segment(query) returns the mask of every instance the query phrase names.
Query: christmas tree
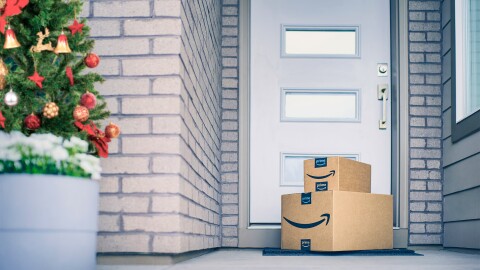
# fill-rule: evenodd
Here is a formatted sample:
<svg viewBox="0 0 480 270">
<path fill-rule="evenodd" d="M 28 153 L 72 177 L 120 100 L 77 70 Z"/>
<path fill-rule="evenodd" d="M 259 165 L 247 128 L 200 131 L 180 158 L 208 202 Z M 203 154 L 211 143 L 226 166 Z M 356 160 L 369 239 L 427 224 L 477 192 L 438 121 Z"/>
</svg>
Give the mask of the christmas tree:
<svg viewBox="0 0 480 270">
<path fill-rule="evenodd" d="M 98 74 L 85 71 L 97 66 L 101 60 L 92 51 L 95 42 L 89 38 L 89 29 L 85 20 L 77 17 L 82 9 L 82 0 L 0 0 L 0 43 L 5 45 L 0 51 L 0 129 L 9 132 L 16 130 L 28 135 L 35 133 L 48 133 L 67 138 L 74 136 L 90 141 L 92 151 L 103 157 L 108 156 L 108 142 L 119 134 L 119 128 L 113 124 L 108 125 L 104 132 L 97 128 L 99 121 L 110 116 L 104 101 L 94 87 L 95 83 L 102 82 L 103 78 Z"/>
</svg>

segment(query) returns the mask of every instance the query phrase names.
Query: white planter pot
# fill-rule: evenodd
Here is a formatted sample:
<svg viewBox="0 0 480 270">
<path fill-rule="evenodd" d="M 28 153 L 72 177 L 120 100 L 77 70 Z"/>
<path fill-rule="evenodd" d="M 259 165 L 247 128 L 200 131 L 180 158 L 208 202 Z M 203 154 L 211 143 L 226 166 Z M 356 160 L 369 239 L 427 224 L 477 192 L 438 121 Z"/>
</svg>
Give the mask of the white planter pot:
<svg viewBox="0 0 480 270">
<path fill-rule="evenodd" d="M 72 270 L 76 269 L 87 270 L 96 269 L 96 243 L 98 212 L 98 183 L 90 180 L 70 177 L 42 175 L 12 174 L 0 175 L 0 269 L 11 270 Z"/>
</svg>

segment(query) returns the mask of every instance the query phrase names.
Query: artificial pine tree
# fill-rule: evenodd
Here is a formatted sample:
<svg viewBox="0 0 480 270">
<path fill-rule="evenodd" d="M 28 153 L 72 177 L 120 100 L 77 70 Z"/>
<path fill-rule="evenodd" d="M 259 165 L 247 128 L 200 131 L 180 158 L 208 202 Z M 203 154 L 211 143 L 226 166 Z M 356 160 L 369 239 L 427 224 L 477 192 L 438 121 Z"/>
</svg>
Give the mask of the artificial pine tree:
<svg viewBox="0 0 480 270">
<path fill-rule="evenodd" d="M 92 151 L 103 157 L 108 156 L 108 143 L 111 138 L 118 136 L 119 129 L 115 124 L 108 125 L 104 133 L 97 128 L 98 123 L 109 116 L 104 100 L 94 88 L 95 83 L 104 81 L 99 74 L 84 71 L 99 64 L 99 57 L 91 53 L 95 42 L 89 38 L 89 29 L 84 18 L 79 21 L 78 15 L 82 9 L 82 0 L 0 0 L 0 42 L 4 47 L 0 51 L 0 130 L 7 132 L 16 130 L 28 135 L 34 133 L 49 133 L 66 138 L 76 136 L 90 141 Z"/>
</svg>

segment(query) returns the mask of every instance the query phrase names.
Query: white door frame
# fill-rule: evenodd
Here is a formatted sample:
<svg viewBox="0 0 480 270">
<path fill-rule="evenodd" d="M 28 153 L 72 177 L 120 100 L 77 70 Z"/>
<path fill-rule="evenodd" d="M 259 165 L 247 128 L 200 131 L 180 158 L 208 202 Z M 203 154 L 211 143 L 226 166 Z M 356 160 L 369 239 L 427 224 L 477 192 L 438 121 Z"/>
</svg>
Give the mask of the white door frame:
<svg viewBox="0 0 480 270">
<path fill-rule="evenodd" d="M 406 247 L 408 242 L 408 146 L 408 54 L 408 0 L 391 1 L 391 34 L 392 38 L 391 45 L 391 63 L 392 115 L 392 194 L 394 194 L 394 247 Z M 239 247 L 280 247 L 280 229 L 276 226 L 251 226 L 249 219 L 249 195 L 250 179 L 249 162 L 250 92 L 250 0 L 240 0 L 239 45 L 239 163 Z"/>
</svg>

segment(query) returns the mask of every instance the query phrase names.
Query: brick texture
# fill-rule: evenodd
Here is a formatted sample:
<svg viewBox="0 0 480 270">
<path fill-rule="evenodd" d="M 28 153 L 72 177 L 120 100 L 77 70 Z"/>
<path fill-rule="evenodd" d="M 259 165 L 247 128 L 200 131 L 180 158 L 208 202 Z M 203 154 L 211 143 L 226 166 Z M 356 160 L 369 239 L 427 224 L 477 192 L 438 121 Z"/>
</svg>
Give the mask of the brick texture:
<svg viewBox="0 0 480 270">
<path fill-rule="evenodd" d="M 440 0 L 435 1 L 409 1 L 409 77 L 410 147 L 410 181 L 409 185 L 410 205 L 409 245 L 421 245 L 442 244 L 442 172 L 441 168 L 442 148 L 441 140 L 442 132 L 442 120 L 441 115 L 442 95 L 441 78 L 442 74 L 441 53 L 441 20 Z"/>
<path fill-rule="evenodd" d="M 222 246 L 229 247 L 234 247 L 238 246 L 238 216 L 239 212 L 238 197 L 238 140 L 239 134 L 238 125 L 238 93 L 239 89 L 238 64 L 238 56 L 239 50 L 238 46 L 239 20 L 239 4 L 237 0 L 223 0 L 222 15 L 222 88 L 222 118 L 221 148 L 222 152 L 221 156 L 222 188 Z"/>
<path fill-rule="evenodd" d="M 180 76 L 182 82 L 181 97 L 185 105 L 181 114 L 184 127 L 181 131 L 181 136 L 185 145 L 181 147 L 185 170 L 181 170 L 181 172 L 186 181 L 183 194 L 187 200 L 188 214 L 179 221 L 183 227 L 182 231 L 189 234 L 182 236 L 188 241 L 188 250 L 194 250 L 220 247 L 220 220 L 221 210 L 220 203 L 221 199 L 220 172 L 220 122 L 221 110 L 220 106 L 221 90 L 220 66 L 221 62 L 221 35 L 221 2 L 217 0 L 197 1 L 183 0 L 181 9 L 182 29 L 182 39 L 180 57 L 183 71 Z M 154 247 L 164 249 L 161 245 L 166 239 L 154 239 Z"/>
<path fill-rule="evenodd" d="M 105 97 L 112 114 L 111 120 L 122 126 L 122 136 L 111 146 L 111 157 L 102 161 L 104 178 L 100 181 L 101 189 L 98 252 L 169 253 L 178 253 L 221 246 L 221 182 L 221 72 L 221 0 L 190 1 L 186 0 L 121 0 L 98 1 L 86 1 L 82 16 L 89 19 L 88 24 L 92 29 L 91 33 L 96 42 L 95 52 L 102 56 L 102 63 L 94 70 L 106 77 L 107 81 L 102 85 L 98 85 L 98 89 Z"/>
</svg>

